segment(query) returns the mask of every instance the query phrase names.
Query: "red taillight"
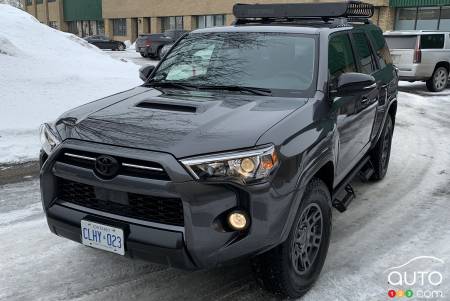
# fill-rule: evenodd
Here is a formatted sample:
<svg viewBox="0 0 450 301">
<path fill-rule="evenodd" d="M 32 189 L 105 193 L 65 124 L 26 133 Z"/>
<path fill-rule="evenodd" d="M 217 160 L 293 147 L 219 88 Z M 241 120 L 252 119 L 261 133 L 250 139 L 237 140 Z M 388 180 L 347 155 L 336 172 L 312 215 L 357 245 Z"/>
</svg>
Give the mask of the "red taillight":
<svg viewBox="0 0 450 301">
<path fill-rule="evenodd" d="M 414 56 L 413 63 L 418 64 L 416 63 L 421 63 L 422 55 L 422 53 L 420 47 L 420 38 L 418 38 L 416 44 L 414 51 Z"/>
</svg>

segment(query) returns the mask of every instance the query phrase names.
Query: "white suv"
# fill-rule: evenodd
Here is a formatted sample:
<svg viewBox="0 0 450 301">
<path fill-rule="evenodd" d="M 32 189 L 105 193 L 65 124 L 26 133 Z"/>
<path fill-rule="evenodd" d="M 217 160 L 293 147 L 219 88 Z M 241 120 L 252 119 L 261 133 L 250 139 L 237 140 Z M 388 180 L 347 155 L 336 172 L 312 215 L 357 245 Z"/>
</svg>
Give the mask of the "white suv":
<svg viewBox="0 0 450 301">
<path fill-rule="evenodd" d="M 384 34 L 392 55 L 393 60 L 399 71 L 400 80 L 415 81 L 426 81 L 427 88 L 433 92 L 438 92 L 444 90 L 447 86 L 450 68 L 450 33 L 439 31 L 392 31 Z"/>
</svg>

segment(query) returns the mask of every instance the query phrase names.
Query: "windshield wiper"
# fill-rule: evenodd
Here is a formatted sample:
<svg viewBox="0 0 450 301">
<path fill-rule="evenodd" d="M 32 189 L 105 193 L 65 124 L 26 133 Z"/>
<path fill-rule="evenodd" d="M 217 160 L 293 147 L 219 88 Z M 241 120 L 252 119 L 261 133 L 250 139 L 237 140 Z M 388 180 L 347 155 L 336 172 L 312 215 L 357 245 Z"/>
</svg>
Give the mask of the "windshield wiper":
<svg viewBox="0 0 450 301">
<path fill-rule="evenodd" d="M 209 90 L 226 90 L 231 91 L 248 92 L 257 95 L 262 95 L 266 96 L 272 94 L 272 90 L 266 88 L 252 87 L 245 86 L 229 85 L 202 85 L 197 87 L 198 89 Z"/>
<path fill-rule="evenodd" d="M 185 90 L 195 90 L 196 88 L 195 86 L 183 83 L 180 83 L 168 81 L 152 81 L 144 85 L 146 86 L 155 87 L 169 88 L 173 88 Z"/>
</svg>

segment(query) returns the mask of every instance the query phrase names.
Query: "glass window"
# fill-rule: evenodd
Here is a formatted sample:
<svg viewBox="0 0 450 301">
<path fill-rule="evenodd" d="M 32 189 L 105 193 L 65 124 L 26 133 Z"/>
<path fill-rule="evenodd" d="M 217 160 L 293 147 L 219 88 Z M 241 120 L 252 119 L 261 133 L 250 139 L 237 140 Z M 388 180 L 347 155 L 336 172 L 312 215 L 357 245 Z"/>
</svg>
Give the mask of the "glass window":
<svg viewBox="0 0 450 301">
<path fill-rule="evenodd" d="M 29 5 L 27 6 L 32 5 L 32 0 L 26 0 L 26 5 Z"/>
<path fill-rule="evenodd" d="M 419 7 L 418 10 L 416 29 L 419 30 L 437 30 L 439 21 L 440 9 L 439 7 Z"/>
<path fill-rule="evenodd" d="M 76 35 L 78 34 L 78 29 L 76 21 L 69 21 L 68 23 L 67 21 L 68 27 L 68 32 L 69 32 Z"/>
<path fill-rule="evenodd" d="M 36 4 L 43 4 L 43 0 L 36 0 Z"/>
<path fill-rule="evenodd" d="M 413 30 L 415 29 L 415 25 L 417 14 L 417 8 L 399 8 L 397 10 L 395 26 L 395 30 Z"/>
<path fill-rule="evenodd" d="M 48 24 L 51 28 L 58 29 L 57 22 L 55 21 L 49 21 L 49 24 Z"/>
<path fill-rule="evenodd" d="M 154 81 L 176 81 L 198 86 L 244 86 L 271 89 L 274 95 L 283 95 L 287 93 L 296 93 L 307 90 L 313 85 L 315 71 L 315 53 L 316 41 L 315 37 L 299 34 L 271 33 L 201 33 L 189 35 L 173 48 L 157 70 L 154 76 Z"/>
<path fill-rule="evenodd" d="M 389 47 L 389 49 L 415 49 L 415 48 L 417 44 L 417 35 L 404 35 L 398 36 L 388 35 L 386 36 L 385 37 L 386 41 Z"/>
<path fill-rule="evenodd" d="M 116 36 L 126 36 L 127 34 L 127 26 L 125 17 L 120 19 L 113 19 L 113 35 Z"/>
<path fill-rule="evenodd" d="M 355 52 L 357 53 L 360 60 L 361 72 L 367 74 L 372 74 L 376 69 L 376 64 L 375 64 L 369 42 L 366 36 L 363 32 L 357 32 L 352 34 L 355 42 Z"/>
<path fill-rule="evenodd" d="M 184 26 L 183 25 L 183 17 L 181 16 L 175 16 L 173 17 L 161 17 L 161 28 L 162 32 L 164 32 L 168 30 L 183 30 Z"/>
<path fill-rule="evenodd" d="M 213 27 L 220 26 L 224 26 L 225 16 L 223 15 L 205 15 L 201 16 L 196 16 L 196 28 L 200 29 L 203 28 Z"/>
<path fill-rule="evenodd" d="M 443 6 L 441 10 L 441 17 L 439 26 L 439 30 L 441 30 L 450 31 L 450 6 Z"/>
<path fill-rule="evenodd" d="M 445 38 L 443 34 L 430 34 L 426 35 L 421 35 L 420 44 L 420 48 L 423 49 L 441 49 L 445 46 L 444 45 Z"/>
<path fill-rule="evenodd" d="M 329 44 L 328 65 L 331 83 L 335 84 L 339 76 L 344 73 L 351 72 L 357 72 L 357 70 L 353 53 L 351 44 L 349 38 L 347 34 L 341 34 L 331 38 Z"/>
<path fill-rule="evenodd" d="M 384 68 L 387 65 L 392 64 L 392 58 L 391 58 L 389 49 L 380 29 L 376 28 L 373 28 L 368 31 L 370 39 L 371 39 L 375 52 L 377 61 L 380 68 Z"/>
<path fill-rule="evenodd" d="M 97 26 L 97 34 L 102 35 L 106 34 L 105 33 L 104 26 L 104 22 L 103 20 L 101 21 L 96 21 L 97 23 L 96 28 Z"/>
</svg>

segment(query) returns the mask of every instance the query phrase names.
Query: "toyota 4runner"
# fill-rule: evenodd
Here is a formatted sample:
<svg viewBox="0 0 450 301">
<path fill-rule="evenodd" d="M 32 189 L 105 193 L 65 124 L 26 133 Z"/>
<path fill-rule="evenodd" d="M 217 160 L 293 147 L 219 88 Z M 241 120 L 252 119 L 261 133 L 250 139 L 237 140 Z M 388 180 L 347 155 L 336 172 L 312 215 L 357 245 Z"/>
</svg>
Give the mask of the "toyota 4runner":
<svg viewBox="0 0 450 301">
<path fill-rule="evenodd" d="M 369 21 L 373 13 L 372 5 L 352 1 L 347 3 L 244 5 L 234 6 L 236 21 L 234 26 L 197 30 L 180 38 L 156 67 L 148 66 L 140 70 L 143 85 L 76 108 L 64 114 L 54 122 L 41 127 L 41 181 L 42 201 L 50 230 L 55 234 L 90 246 L 130 257 L 137 257 L 185 269 L 209 268 L 244 259 L 251 259 L 255 273 L 262 284 L 273 292 L 292 297 L 302 296 L 318 278 L 325 260 L 331 236 L 332 206 L 343 212 L 354 197 L 350 182 L 357 174 L 366 181 L 384 179 L 388 167 L 397 106 L 398 77 L 381 30 Z"/>
</svg>

